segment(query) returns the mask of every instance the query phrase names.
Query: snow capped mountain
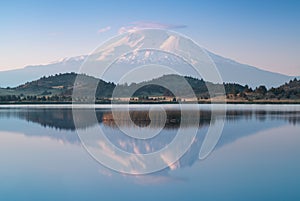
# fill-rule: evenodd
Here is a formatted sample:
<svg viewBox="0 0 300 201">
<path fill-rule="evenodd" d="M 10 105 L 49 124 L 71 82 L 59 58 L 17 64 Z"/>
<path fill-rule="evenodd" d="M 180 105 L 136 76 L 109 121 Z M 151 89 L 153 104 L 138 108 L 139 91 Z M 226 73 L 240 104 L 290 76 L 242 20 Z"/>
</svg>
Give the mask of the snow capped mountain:
<svg viewBox="0 0 300 201">
<path fill-rule="evenodd" d="M 106 80 L 117 82 L 121 76 L 125 74 L 134 68 L 143 65 L 154 65 L 169 66 L 183 75 L 194 75 L 195 71 L 192 66 L 199 61 L 195 60 L 193 55 L 189 55 L 190 50 L 197 52 L 199 47 L 191 43 L 189 39 L 181 38 L 177 35 L 155 30 L 147 30 L 142 32 L 135 32 L 119 36 L 104 44 L 90 56 L 84 55 L 75 57 L 65 58 L 51 63 L 47 65 L 30 66 L 20 69 L 0 72 L 0 87 L 14 86 L 46 76 L 59 73 L 70 72 L 79 72 L 97 76 L 100 68 L 110 67 L 107 71 Z M 278 86 L 292 79 L 293 77 L 277 73 L 267 71 L 248 65 L 239 63 L 205 50 L 200 53 L 202 58 L 209 56 L 216 66 L 224 82 L 235 82 L 241 84 L 247 84 L 252 87 L 262 85 L 266 85 L 267 87 Z M 139 79 L 151 79 L 151 77 L 140 74 Z M 189 62 L 178 55 L 184 55 L 184 58 L 190 58 Z M 80 67 L 84 63 L 83 67 L 80 71 Z"/>
</svg>

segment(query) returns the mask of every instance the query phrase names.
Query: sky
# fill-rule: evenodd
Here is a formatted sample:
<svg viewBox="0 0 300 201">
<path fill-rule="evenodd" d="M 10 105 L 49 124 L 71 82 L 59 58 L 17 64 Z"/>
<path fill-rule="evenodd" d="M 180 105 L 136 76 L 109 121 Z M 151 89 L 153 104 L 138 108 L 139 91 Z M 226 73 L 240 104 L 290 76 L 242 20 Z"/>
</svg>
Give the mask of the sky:
<svg viewBox="0 0 300 201">
<path fill-rule="evenodd" d="M 89 54 L 105 41 L 121 32 L 134 28 L 161 28 L 174 30 L 191 38 L 203 47 L 212 52 L 245 64 L 253 65 L 262 69 L 289 75 L 300 76 L 300 1 L 280 0 L 234 0 L 180 1 L 157 0 L 145 1 L 137 1 L 133 0 L 123 1 L 82 1 L 62 1 L 56 0 L 46 1 L 16 1 L 0 1 L 0 71 L 20 68 L 29 65 L 47 64 L 62 59 L 62 58 Z"/>
</svg>

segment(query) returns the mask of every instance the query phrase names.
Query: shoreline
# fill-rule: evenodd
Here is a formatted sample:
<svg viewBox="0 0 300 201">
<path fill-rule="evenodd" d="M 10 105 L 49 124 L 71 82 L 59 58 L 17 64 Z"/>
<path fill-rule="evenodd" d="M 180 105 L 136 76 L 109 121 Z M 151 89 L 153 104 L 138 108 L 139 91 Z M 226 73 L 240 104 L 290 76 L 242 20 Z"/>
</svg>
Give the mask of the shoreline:
<svg viewBox="0 0 300 201">
<path fill-rule="evenodd" d="M 166 104 L 171 104 L 169 105 L 176 104 L 228 104 L 232 105 L 237 104 L 245 104 L 270 105 L 268 104 L 277 105 L 290 105 L 288 104 L 295 105 L 300 104 L 300 100 L 258 100 L 254 101 L 234 100 L 218 101 L 204 100 L 206 101 L 191 102 L 187 101 L 183 102 L 159 101 L 131 101 L 129 104 L 137 105 Z M 0 102 L 0 105 L 71 105 L 73 104 L 78 105 L 91 104 L 93 105 L 94 103 L 84 102 L 61 101 L 35 101 L 31 102 L 23 101 L 11 101 L 7 102 Z M 97 101 L 99 102 L 95 102 L 95 106 L 96 105 L 108 105 L 113 104 L 109 101 Z M 123 105 L 128 104 L 126 101 L 119 101 L 117 102 L 112 103 L 114 104 L 118 104 Z"/>
</svg>

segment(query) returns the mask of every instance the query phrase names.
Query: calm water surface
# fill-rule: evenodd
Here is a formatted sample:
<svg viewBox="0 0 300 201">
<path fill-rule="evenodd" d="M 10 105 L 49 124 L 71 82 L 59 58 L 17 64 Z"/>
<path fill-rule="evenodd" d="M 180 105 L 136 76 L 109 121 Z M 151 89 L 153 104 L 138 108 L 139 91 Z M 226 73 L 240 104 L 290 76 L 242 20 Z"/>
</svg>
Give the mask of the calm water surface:
<svg viewBox="0 0 300 201">
<path fill-rule="evenodd" d="M 19 200 L 142 200 L 300 200 L 300 106 L 296 105 L 287 106 L 281 105 L 264 106 L 260 105 L 229 105 L 226 113 L 225 125 L 220 139 L 213 152 L 203 160 L 199 160 L 199 152 L 208 127 L 217 123 L 219 118 L 225 118 L 222 114 L 212 121 L 208 105 L 203 105 L 198 108 L 201 115 L 197 135 L 192 145 L 186 154 L 174 165 L 152 174 L 137 176 L 122 174 L 111 170 L 101 165 L 91 157 L 82 145 L 76 132 L 71 106 L 0 106 L 0 201 Z M 131 152 L 147 153 L 159 150 L 169 144 L 175 136 L 180 124 L 180 114 L 175 106 L 164 106 L 167 110 L 167 121 L 163 129 L 158 136 L 147 140 L 134 139 L 124 134 L 119 130 L 111 116 L 111 110 L 105 106 L 99 106 L 96 110 L 97 122 L 92 122 L 83 115 L 82 122 L 79 129 L 85 130 L 100 126 L 105 132 L 109 140 L 117 146 Z M 132 106 L 130 115 L 135 125 L 131 125 L 129 121 L 122 121 L 123 113 L 121 108 L 118 116 L 123 127 L 129 128 L 134 132 L 139 133 L 137 126 L 141 128 L 156 129 L 156 124 L 150 124 L 147 106 Z M 188 125 L 185 129 L 190 130 Z"/>
</svg>

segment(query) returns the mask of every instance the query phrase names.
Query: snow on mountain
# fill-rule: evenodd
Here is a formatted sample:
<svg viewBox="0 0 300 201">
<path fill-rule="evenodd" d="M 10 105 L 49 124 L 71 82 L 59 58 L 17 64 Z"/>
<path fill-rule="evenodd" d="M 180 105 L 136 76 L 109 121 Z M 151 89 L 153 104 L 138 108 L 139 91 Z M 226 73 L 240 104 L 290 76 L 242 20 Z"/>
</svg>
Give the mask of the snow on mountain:
<svg viewBox="0 0 300 201">
<path fill-rule="evenodd" d="M 177 49 L 179 41 L 177 37 L 173 36 L 169 36 L 168 39 L 165 40 L 160 47 L 162 49 L 166 51 L 170 51 L 174 49 Z"/>
</svg>

